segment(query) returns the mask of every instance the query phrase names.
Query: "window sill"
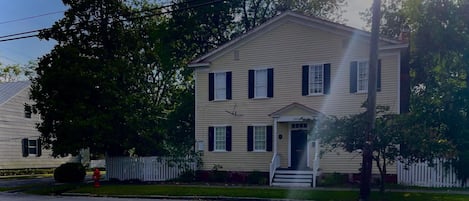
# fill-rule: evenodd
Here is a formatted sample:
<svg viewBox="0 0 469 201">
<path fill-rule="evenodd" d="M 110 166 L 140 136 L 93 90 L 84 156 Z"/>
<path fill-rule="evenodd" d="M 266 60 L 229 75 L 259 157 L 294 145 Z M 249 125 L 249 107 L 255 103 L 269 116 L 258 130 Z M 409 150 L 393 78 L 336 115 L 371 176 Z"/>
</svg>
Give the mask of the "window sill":
<svg viewBox="0 0 469 201">
<path fill-rule="evenodd" d="M 260 100 L 271 99 L 271 97 L 255 97 L 251 99 L 255 100 Z"/>
<path fill-rule="evenodd" d="M 327 94 L 320 93 L 322 94 L 309 94 L 305 96 L 312 97 L 323 96 Z"/>
<path fill-rule="evenodd" d="M 255 150 L 251 152 L 260 153 L 265 153 L 268 151 L 264 150 Z"/>
<path fill-rule="evenodd" d="M 213 102 L 225 102 L 229 100 L 227 99 L 218 99 L 216 100 L 211 101 Z"/>
<path fill-rule="evenodd" d="M 211 152 L 216 153 L 225 153 L 229 151 L 224 150 L 215 150 Z"/>
</svg>

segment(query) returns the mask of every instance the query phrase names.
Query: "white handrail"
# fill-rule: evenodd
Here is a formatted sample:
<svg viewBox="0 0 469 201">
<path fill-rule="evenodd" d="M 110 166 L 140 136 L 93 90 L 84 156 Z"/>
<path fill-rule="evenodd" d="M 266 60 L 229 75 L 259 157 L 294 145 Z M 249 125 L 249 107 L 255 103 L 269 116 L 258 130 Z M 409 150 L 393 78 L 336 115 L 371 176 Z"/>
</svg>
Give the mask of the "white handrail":
<svg viewBox="0 0 469 201">
<path fill-rule="evenodd" d="M 270 165 L 269 176 L 269 184 L 271 187 L 273 180 L 273 178 L 275 174 L 275 170 L 279 167 L 280 167 L 280 156 L 276 153 L 275 153 L 272 158 Z"/>
</svg>

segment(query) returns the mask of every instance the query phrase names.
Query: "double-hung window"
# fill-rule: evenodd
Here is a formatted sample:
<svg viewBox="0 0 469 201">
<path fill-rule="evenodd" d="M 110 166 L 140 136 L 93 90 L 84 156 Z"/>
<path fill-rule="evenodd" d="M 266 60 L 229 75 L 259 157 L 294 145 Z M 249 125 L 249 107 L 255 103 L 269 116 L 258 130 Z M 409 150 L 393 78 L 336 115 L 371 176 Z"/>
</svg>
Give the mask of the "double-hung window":
<svg viewBox="0 0 469 201">
<path fill-rule="evenodd" d="M 266 130 L 266 126 L 254 126 L 254 151 L 266 151 L 266 136 L 267 138 Z"/>
<path fill-rule="evenodd" d="M 369 61 L 367 60 L 363 60 L 361 61 L 352 61 L 350 64 L 350 93 L 364 93 L 368 92 L 369 78 Z M 377 73 L 377 91 L 381 91 L 381 60 L 378 60 Z"/>
<path fill-rule="evenodd" d="M 267 69 L 266 69 L 249 70 L 249 78 L 248 83 L 249 81 L 248 91 L 249 95 L 248 96 L 250 99 L 255 98 L 269 98 L 273 97 L 273 71 L 272 67 Z"/>
<path fill-rule="evenodd" d="M 254 151 L 260 151 L 258 152 L 267 151 L 272 151 L 273 139 L 273 127 L 271 126 L 248 126 L 247 131 L 247 143 L 248 145 L 247 150 L 251 152 Z"/>
<path fill-rule="evenodd" d="M 232 99 L 232 93 L 231 95 L 232 89 L 231 85 L 232 79 L 232 73 L 230 72 L 218 72 L 216 73 L 209 73 L 209 101 L 224 100 L 228 100 Z"/>
<path fill-rule="evenodd" d="M 367 92 L 368 86 L 368 65 L 369 67 L 368 61 L 361 61 L 357 63 L 357 82 L 358 80 L 357 87 L 358 87 L 357 91 L 360 92 Z"/>
<path fill-rule="evenodd" d="M 215 126 L 213 127 L 209 127 L 209 151 L 221 152 L 226 151 L 231 151 L 231 126 Z"/>
<path fill-rule="evenodd" d="M 317 95 L 328 94 L 330 90 L 330 66 L 332 66 L 329 63 L 325 64 L 303 65 L 302 68 L 302 96 L 313 95 Z"/>
<path fill-rule="evenodd" d="M 22 152 L 23 157 L 26 157 L 30 155 L 37 156 L 37 157 L 41 156 L 41 140 L 39 139 L 31 139 L 26 138 L 22 139 Z"/>
<path fill-rule="evenodd" d="M 217 151 L 225 151 L 226 149 L 226 128 L 224 127 L 215 127 L 214 146 L 214 150 Z"/>
</svg>

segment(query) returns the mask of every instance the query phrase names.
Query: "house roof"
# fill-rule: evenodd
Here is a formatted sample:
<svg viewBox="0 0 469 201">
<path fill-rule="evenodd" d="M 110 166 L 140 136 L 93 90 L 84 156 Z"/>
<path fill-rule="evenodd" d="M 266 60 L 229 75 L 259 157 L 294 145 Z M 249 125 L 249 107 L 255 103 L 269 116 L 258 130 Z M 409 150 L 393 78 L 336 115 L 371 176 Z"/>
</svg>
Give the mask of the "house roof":
<svg viewBox="0 0 469 201">
<path fill-rule="evenodd" d="M 0 106 L 7 102 L 8 101 L 23 90 L 31 85 L 31 82 L 29 81 L 20 81 L 16 82 L 10 82 L 0 83 Z"/>
<path fill-rule="evenodd" d="M 278 117 L 283 115 L 288 112 L 292 110 L 297 109 L 304 111 L 305 113 L 309 113 L 312 116 L 325 116 L 325 115 L 318 111 L 314 109 L 308 107 L 302 104 L 294 102 L 294 103 L 288 105 L 268 115 L 274 117 Z"/>
<path fill-rule="evenodd" d="M 359 35 L 363 37 L 370 38 L 371 34 L 370 32 L 358 29 L 342 24 L 334 22 L 329 21 L 318 17 L 308 16 L 298 13 L 290 11 L 287 11 L 275 17 L 254 29 L 244 34 L 237 38 L 232 40 L 202 56 L 192 61 L 189 65 L 189 67 L 201 67 L 208 66 L 210 63 L 209 58 L 213 57 L 220 54 L 223 54 L 232 49 L 236 47 L 241 43 L 264 32 L 269 30 L 276 24 L 285 19 L 298 22 L 306 26 L 320 26 L 325 28 L 323 29 L 333 32 L 340 32 L 351 33 Z M 383 38 L 380 38 L 380 41 L 386 43 L 387 45 L 383 47 L 380 47 L 380 49 L 395 49 L 404 48 L 409 45 L 401 41 Z"/>
</svg>

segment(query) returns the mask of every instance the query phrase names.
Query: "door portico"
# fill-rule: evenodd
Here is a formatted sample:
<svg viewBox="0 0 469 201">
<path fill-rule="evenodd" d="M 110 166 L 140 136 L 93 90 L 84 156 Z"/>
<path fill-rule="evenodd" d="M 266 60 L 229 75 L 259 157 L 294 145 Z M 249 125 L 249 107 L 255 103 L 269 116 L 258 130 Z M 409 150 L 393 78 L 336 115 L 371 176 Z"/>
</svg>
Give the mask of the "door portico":
<svg viewBox="0 0 469 201">
<path fill-rule="evenodd" d="M 308 168 L 312 168 L 310 163 L 311 159 L 311 148 L 314 141 L 308 138 L 308 133 L 313 126 L 313 122 L 319 118 L 323 117 L 324 115 L 318 111 L 298 103 L 293 103 L 286 106 L 269 115 L 273 118 L 274 122 L 273 129 L 274 138 L 273 147 L 273 157 L 281 156 L 281 162 L 283 168 L 299 169 Z M 288 148 L 284 147 L 287 143 Z M 280 144 L 283 148 L 279 149 Z M 278 139 L 282 140 L 280 143 Z M 278 132 L 280 127 L 280 133 Z"/>
</svg>

